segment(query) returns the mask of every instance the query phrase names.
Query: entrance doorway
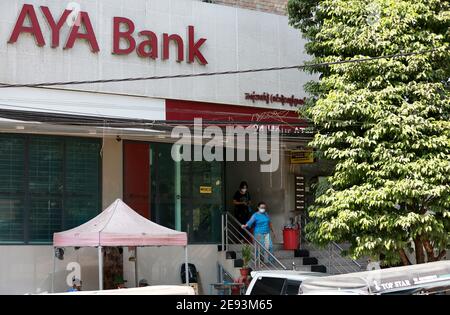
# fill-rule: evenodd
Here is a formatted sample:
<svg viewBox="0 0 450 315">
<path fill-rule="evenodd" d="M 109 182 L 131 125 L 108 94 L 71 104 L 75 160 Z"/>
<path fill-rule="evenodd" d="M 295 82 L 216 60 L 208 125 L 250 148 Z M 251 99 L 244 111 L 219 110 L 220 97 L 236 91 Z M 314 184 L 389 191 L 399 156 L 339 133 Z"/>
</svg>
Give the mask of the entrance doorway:
<svg viewBox="0 0 450 315">
<path fill-rule="evenodd" d="M 224 162 L 186 161 L 176 162 L 172 157 L 172 144 L 124 141 L 124 201 L 142 215 L 163 226 L 188 233 L 189 243 L 220 243 L 221 223 L 221 214 L 224 209 L 224 194 L 225 190 L 224 175 Z"/>
</svg>

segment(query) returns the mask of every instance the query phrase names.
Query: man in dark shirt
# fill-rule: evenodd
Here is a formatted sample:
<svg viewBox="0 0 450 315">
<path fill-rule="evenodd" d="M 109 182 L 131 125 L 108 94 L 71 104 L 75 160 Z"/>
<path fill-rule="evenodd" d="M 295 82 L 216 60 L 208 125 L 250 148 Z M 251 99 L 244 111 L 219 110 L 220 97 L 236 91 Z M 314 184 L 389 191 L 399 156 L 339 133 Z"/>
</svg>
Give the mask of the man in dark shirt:
<svg viewBox="0 0 450 315">
<path fill-rule="evenodd" d="M 250 194 L 248 191 L 248 186 L 247 182 L 243 181 L 240 185 L 238 191 L 234 194 L 233 201 L 234 207 L 235 205 L 234 211 L 234 215 L 241 224 L 245 224 L 249 220 L 251 212 L 251 199 Z"/>
</svg>

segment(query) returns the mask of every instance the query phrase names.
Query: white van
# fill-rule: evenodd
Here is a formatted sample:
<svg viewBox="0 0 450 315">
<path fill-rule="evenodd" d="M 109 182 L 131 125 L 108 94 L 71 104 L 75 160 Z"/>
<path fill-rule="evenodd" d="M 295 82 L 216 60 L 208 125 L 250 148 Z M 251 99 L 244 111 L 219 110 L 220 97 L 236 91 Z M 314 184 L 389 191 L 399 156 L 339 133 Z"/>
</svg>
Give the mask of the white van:
<svg viewBox="0 0 450 315">
<path fill-rule="evenodd" d="M 439 295 L 450 294 L 450 261 L 438 261 L 429 263 L 383 269 L 338 275 L 319 278 L 309 278 L 302 282 L 300 287 L 299 294 L 308 295 L 321 295 L 325 292 L 340 294 L 377 295 Z"/>
<path fill-rule="evenodd" d="M 325 276 L 328 274 L 313 272 L 277 270 L 270 271 L 255 271 L 251 272 L 252 281 L 250 283 L 246 292 L 246 295 L 298 295 L 301 283 L 306 279 Z"/>
</svg>

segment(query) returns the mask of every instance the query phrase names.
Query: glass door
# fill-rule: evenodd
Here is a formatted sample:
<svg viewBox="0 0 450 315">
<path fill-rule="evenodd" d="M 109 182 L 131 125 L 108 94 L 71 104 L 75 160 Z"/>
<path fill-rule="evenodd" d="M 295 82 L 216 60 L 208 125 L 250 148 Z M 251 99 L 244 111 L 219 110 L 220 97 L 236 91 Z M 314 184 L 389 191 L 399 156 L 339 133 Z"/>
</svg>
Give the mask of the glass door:
<svg viewBox="0 0 450 315">
<path fill-rule="evenodd" d="M 222 162 L 191 162 L 187 161 L 175 162 L 171 157 L 172 144 L 151 143 L 151 198 L 152 220 L 167 227 L 187 232 L 190 243 L 216 243 L 220 242 L 221 221 L 220 217 L 223 209 L 224 185 L 223 181 L 224 173 L 224 167 Z"/>
<path fill-rule="evenodd" d="M 223 207 L 223 164 L 220 162 L 202 162 L 182 162 L 181 167 L 182 176 L 181 177 L 183 215 L 182 216 L 182 229 L 188 232 L 190 242 L 201 242 L 216 243 L 220 242 L 221 218 L 220 218 Z"/>
</svg>

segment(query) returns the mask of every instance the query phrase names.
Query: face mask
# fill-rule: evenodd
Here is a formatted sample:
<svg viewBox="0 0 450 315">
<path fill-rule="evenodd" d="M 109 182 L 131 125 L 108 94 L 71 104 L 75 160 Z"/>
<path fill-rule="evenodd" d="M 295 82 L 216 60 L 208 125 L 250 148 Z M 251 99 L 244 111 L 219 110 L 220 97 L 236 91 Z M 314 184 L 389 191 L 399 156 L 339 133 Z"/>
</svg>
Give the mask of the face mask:
<svg viewBox="0 0 450 315">
<path fill-rule="evenodd" d="M 241 189 L 241 192 L 245 194 L 247 191 L 247 189 Z"/>
<path fill-rule="evenodd" d="M 261 213 L 265 213 L 266 209 L 264 208 L 259 208 L 259 212 Z"/>
</svg>

